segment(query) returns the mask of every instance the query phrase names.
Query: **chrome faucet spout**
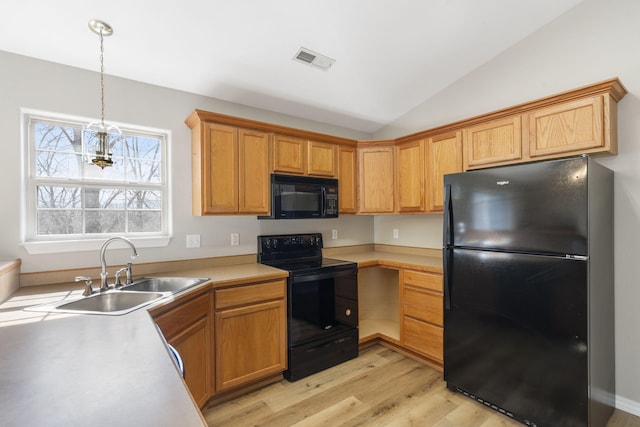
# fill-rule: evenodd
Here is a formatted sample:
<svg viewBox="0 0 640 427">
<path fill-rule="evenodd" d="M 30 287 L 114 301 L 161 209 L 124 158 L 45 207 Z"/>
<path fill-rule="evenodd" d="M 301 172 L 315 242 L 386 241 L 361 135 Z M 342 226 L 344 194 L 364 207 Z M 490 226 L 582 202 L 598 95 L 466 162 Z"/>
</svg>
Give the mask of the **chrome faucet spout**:
<svg viewBox="0 0 640 427">
<path fill-rule="evenodd" d="M 120 240 L 128 244 L 132 250 L 132 259 L 138 256 L 137 250 L 134 245 L 131 241 L 127 239 L 122 237 L 117 236 L 109 239 L 103 244 L 100 250 L 101 273 L 100 274 L 101 278 L 101 282 L 100 291 L 104 291 L 108 289 L 108 285 L 107 280 L 108 275 L 106 261 L 105 257 L 107 247 L 114 241 Z"/>
</svg>

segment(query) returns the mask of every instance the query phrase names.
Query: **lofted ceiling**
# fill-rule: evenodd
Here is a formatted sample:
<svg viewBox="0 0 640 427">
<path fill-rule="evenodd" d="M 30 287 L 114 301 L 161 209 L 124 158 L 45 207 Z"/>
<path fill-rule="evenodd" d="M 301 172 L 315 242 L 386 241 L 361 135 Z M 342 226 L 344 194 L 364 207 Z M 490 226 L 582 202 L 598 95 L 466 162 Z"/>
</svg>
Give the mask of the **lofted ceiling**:
<svg viewBox="0 0 640 427">
<path fill-rule="evenodd" d="M 105 39 L 105 73 L 125 78 L 372 133 L 402 115 L 584 0 L 108 0 L 21 0 L 1 2 L 0 15 L 4 18 L 0 31 L 0 50 L 95 71 L 99 71 L 99 37 L 87 28 L 89 19 L 101 19 L 113 27 L 114 35 Z M 292 59 L 301 46 L 336 60 L 327 72 Z"/>
</svg>

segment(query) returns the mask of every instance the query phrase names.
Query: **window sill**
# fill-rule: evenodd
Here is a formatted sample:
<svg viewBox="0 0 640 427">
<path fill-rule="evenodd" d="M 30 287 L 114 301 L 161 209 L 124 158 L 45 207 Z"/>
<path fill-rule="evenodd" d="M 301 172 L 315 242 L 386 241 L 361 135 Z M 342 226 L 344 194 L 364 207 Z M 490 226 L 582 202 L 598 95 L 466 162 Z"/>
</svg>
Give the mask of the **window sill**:
<svg viewBox="0 0 640 427">
<path fill-rule="evenodd" d="M 109 237 L 99 239 L 79 240 L 39 241 L 34 241 L 21 243 L 30 255 L 59 253 L 76 252 L 99 250 L 104 243 Z M 126 237 L 138 248 L 167 247 L 171 240 L 171 236 L 160 236 L 158 237 Z"/>
</svg>

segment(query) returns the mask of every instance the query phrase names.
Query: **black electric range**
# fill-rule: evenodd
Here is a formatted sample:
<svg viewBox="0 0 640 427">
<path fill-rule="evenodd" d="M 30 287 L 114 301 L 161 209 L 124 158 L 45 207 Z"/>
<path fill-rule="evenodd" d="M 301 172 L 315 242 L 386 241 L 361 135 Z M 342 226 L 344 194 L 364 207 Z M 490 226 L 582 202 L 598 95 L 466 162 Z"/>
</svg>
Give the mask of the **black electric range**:
<svg viewBox="0 0 640 427">
<path fill-rule="evenodd" d="M 357 263 L 322 257 L 323 242 L 321 233 L 269 235 L 258 236 L 258 262 L 288 271 L 287 290 L 288 364 L 288 368 L 284 374 L 285 378 L 293 381 L 358 356 L 358 342 Z"/>
</svg>

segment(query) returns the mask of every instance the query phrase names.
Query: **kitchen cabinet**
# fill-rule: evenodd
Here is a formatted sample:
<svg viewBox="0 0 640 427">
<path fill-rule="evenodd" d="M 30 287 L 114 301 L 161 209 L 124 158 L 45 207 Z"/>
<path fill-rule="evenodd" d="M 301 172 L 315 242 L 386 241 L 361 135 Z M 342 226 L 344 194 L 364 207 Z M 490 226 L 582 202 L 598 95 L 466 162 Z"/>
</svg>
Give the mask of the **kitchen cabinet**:
<svg viewBox="0 0 640 427">
<path fill-rule="evenodd" d="M 426 181 L 428 208 L 428 212 L 442 212 L 444 201 L 444 175 L 452 173 L 462 172 L 462 131 L 455 131 L 430 137 L 427 141 L 427 177 Z"/>
<path fill-rule="evenodd" d="M 463 155 L 464 169 L 467 170 L 482 167 L 486 167 L 521 161 L 526 158 L 522 150 L 522 139 L 521 118 L 520 114 L 477 124 L 464 129 L 463 144 Z"/>
<path fill-rule="evenodd" d="M 408 142 L 396 146 L 395 159 L 396 163 L 395 167 L 396 173 L 396 189 L 395 194 L 397 210 L 401 213 L 406 212 L 424 212 L 426 207 L 425 198 L 425 169 L 426 165 L 425 156 L 425 143 L 424 139 Z"/>
<path fill-rule="evenodd" d="M 526 135 L 529 145 L 529 153 L 531 158 L 535 160 L 561 156 L 571 153 L 588 153 L 594 151 L 611 151 L 616 149 L 611 146 L 611 138 L 605 137 L 611 133 L 605 131 L 610 119 L 611 109 L 611 102 L 608 94 L 591 97 L 536 110 L 528 114 L 528 131 Z"/>
<path fill-rule="evenodd" d="M 408 269 L 404 269 L 400 271 L 402 286 L 402 342 L 403 346 L 428 358 L 439 364 L 443 362 L 443 286 L 441 274 L 430 273 Z"/>
<path fill-rule="evenodd" d="M 269 211 L 269 143 L 268 134 L 261 132 L 213 123 L 204 122 L 192 129 L 192 172 L 193 194 L 192 198 L 194 215 L 224 214 L 255 214 L 267 215 Z"/>
<path fill-rule="evenodd" d="M 335 144 L 318 142 L 316 141 L 308 141 L 307 150 L 307 174 L 311 175 L 331 177 L 335 177 L 337 173 L 337 166 L 336 153 L 337 148 Z"/>
<path fill-rule="evenodd" d="M 273 160 L 273 171 L 279 173 L 307 175 L 330 177 L 335 177 L 337 171 L 336 148 L 335 144 L 303 139 L 289 136 L 277 134 L 273 136 L 272 146 Z"/>
<path fill-rule="evenodd" d="M 272 139 L 273 167 L 273 171 L 280 173 L 297 174 L 304 175 L 306 170 L 306 163 L 307 141 L 303 139 L 282 135 L 275 134 Z"/>
<path fill-rule="evenodd" d="M 357 160 L 356 149 L 354 146 L 338 145 L 338 174 L 339 196 L 339 213 L 357 213 Z"/>
<path fill-rule="evenodd" d="M 284 279 L 215 290 L 215 345 L 216 389 L 219 392 L 245 385 L 260 379 L 279 374 L 287 368 L 286 329 L 286 307 L 285 303 L 286 283 Z"/>
<path fill-rule="evenodd" d="M 203 292 L 197 292 L 186 301 L 161 307 L 151 311 L 154 320 L 158 325 L 168 343 L 175 347 L 182 359 L 184 366 L 184 379 L 190 392 L 198 406 L 203 407 L 213 393 L 212 327 L 211 323 L 212 303 L 211 291 L 207 290 Z"/>
<path fill-rule="evenodd" d="M 388 145 L 377 145 L 358 148 L 359 178 L 358 194 L 359 194 L 358 212 L 367 214 L 378 213 L 393 213 L 395 209 L 394 198 L 394 189 L 395 185 L 394 180 L 394 147 L 392 144 Z"/>
</svg>

